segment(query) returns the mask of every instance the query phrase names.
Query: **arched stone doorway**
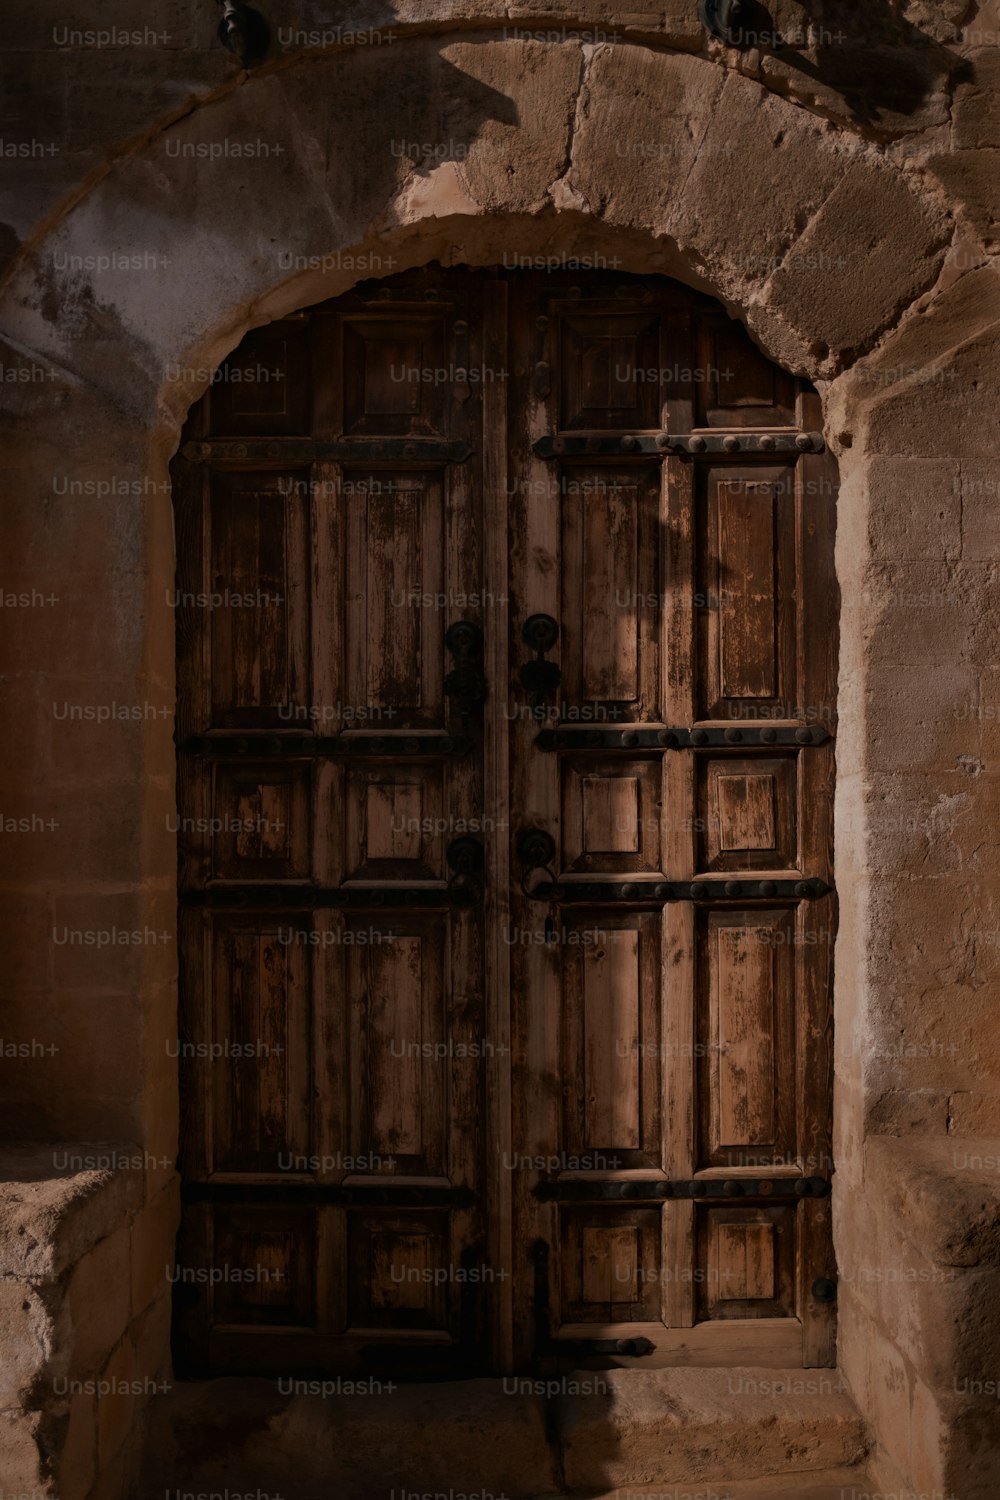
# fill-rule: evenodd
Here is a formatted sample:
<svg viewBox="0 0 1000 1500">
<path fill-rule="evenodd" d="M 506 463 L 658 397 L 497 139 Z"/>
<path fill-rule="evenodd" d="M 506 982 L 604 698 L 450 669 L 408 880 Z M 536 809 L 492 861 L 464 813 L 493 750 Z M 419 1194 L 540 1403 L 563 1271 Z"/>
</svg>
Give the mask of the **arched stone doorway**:
<svg viewBox="0 0 1000 1500">
<path fill-rule="evenodd" d="M 837 963 L 839 1184 L 852 1213 L 839 1215 L 841 1364 L 896 1473 L 918 1489 L 945 1488 L 975 1445 L 983 1411 L 950 1388 L 950 1372 L 990 1275 L 988 1238 L 954 1248 L 926 1203 L 949 1203 L 960 1220 L 982 1214 L 980 1179 L 955 1173 L 949 1134 L 992 1130 L 998 1093 L 989 1021 L 968 1004 L 984 955 L 953 963 L 954 936 L 980 881 L 974 870 L 951 888 L 953 918 L 940 923 L 942 885 L 928 886 L 920 846 L 884 810 L 902 776 L 934 805 L 940 777 L 958 776 L 962 827 L 990 815 L 982 767 L 991 725 L 956 722 L 955 683 L 976 682 L 992 660 L 985 635 L 966 640 L 946 606 L 943 630 L 898 577 L 913 566 L 933 573 L 938 528 L 965 539 L 968 589 L 988 601 L 991 524 L 982 474 L 997 440 L 997 400 L 981 369 L 999 317 L 994 272 L 963 259 L 946 201 L 880 150 L 750 79 L 636 37 L 631 43 L 523 40 L 485 31 L 424 37 L 404 28 L 391 48 L 289 61 L 168 120 L 101 170 L 39 232 L 4 287 L 4 327 L 13 359 L 44 370 L 62 411 L 58 426 L 29 381 L 13 393 L 20 420 L 12 532 L 57 587 L 98 598 L 114 629 L 36 635 L 37 672 L 12 686 L 11 706 L 36 752 L 8 779 L 12 796 L 30 793 L 38 766 L 51 768 L 74 810 L 44 849 L 17 850 L 10 868 L 27 893 L 12 928 L 12 953 L 51 915 L 53 869 L 104 879 L 120 927 L 167 932 L 166 943 L 114 954 L 114 964 L 59 973 L 15 968 L 17 1013 L 49 1020 L 67 1043 L 43 1088 L 15 1087 L 14 1104 L 34 1140 L 80 1138 L 138 1143 L 139 1166 L 116 1176 L 69 1264 L 119 1256 L 125 1268 L 150 1244 L 159 1262 L 175 1231 L 176 1066 L 166 1056 L 176 1017 L 173 747 L 168 717 L 174 686 L 173 550 L 168 468 L 185 412 L 247 329 L 342 291 L 363 277 L 430 261 L 489 265 L 510 256 L 604 257 L 630 273 L 664 272 L 720 298 L 780 365 L 820 385 L 826 437 L 841 459 L 841 668 L 837 858 L 843 901 Z M 54 738 L 38 700 L 67 672 L 93 674 L 111 699 L 116 682 L 154 707 L 112 745 Z M 114 1316 L 117 1344 L 74 1343 L 88 1370 L 141 1356 L 145 1369 L 167 1368 L 165 1288 L 145 1267 Z M 921 1256 L 952 1265 L 954 1317 L 941 1329 L 929 1304 L 904 1320 L 889 1291 L 865 1283 L 866 1241 L 905 1261 L 915 1235 Z M 93 247 L 153 232 L 163 267 L 154 297 L 133 278 L 102 282 Z M 63 1450 L 66 1404 L 46 1398 L 44 1372 L 18 1431 L 26 1466 Z M 252 177 L 236 177 L 211 146 L 256 132 L 264 118 L 283 155 L 266 157 Z M 70 1001 L 80 988 L 95 987 L 116 1034 L 115 1050 L 94 1049 L 88 1011 Z M 618 169 L 622 118 L 652 149 Z M 52 485 L 70 450 L 85 509 Z M 908 1055 L 952 1017 L 963 1041 Z M 100 799 L 111 803 L 123 835 L 111 847 Z M 59 886 L 60 903 L 90 900 L 72 881 Z M 391 145 L 428 139 L 432 150 L 398 154 Z"/>
<path fill-rule="evenodd" d="M 587 272 L 474 272 L 436 268 L 379 281 L 246 337 L 192 416 L 173 472 L 177 508 L 182 947 L 182 1355 L 200 1371 L 481 1373 L 553 1362 L 792 1366 L 833 1364 L 832 1121 L 833 774 L 838 610 L 833 565 L 836 468 L 824 450 L 816 392 L 772 366 L 718 305 L 665 279 Z M 198 1267 L 219 1265 L 226 1282 L 190 1286 Z"/>
</svg>

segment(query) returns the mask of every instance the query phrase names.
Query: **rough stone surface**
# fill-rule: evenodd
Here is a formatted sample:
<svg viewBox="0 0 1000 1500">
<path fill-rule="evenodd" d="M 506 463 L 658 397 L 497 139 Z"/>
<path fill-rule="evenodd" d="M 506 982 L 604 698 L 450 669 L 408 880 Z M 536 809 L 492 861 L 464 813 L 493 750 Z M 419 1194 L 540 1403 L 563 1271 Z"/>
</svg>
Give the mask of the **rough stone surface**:
<svg viewBox="0 0 1000 1500">
<path fill-rule="evenodd" d="M 88 1380 L 109 1369 L 166 1378 L 170 1303 L 157 1268 L 172 1253 L 178 1098 L 163 1041 L 176 1032 L 175 862 L 164 816 L 173 811 L 173 619 L 160 602 L 174 572 L 168 465 L 186 409 L 248 328 L 346 289 L 356 277 L 338 255 L 492 265 L 508 254 L 593 255 L 632 271 L 670 274 L 721 299 L 785 367 L 820 381 L 827 434 L 842 468 L 837 564 L 842 589 L 836 857 L 841 916 L 836 957 L 838 1183 L 834 1203 L 842 1272 L 840 1364 L 876 1444 L 883 1489 L 993 1500 L 999 1484 L 994 1405 L 954 1379 L 981 1380 L 996 1357 L 1000 1058 L 991 1000 L 1000 979 L 1000 659 L 997 189 L 1000 5 L 956 0 L 829 1 L 807 19 L 798 0 L 773 0 L 768 23 L 784 33 L 740 52 L 705 39 L 692 0 L 357 0 L 347 34 L 306 0 L 282 5 L 272 59 L 246 76 L 215 41 L 217 17 L 199 0 L 108 1 L 98 24 L 143 30 L 139 42 L 59 41 L 74 19 L 54 0 L 16 0 L 8 7 L 0 258 L 11 270 L 0 299 L 5 495 L 3 587 L 58 595 L 59 608 L 5 611 L 0 673 L 13 735 L 0 748 L 0 812 L 41 812 L 60 826 L 46 839 L 3 839 L 4 1030 L 60 1051 L 5 1070 L 4 1130 L 43 1147 L 16 1158 L 0 1194 L 0 1253 L 8 1399 L 27 1404 L 3 1417 L 0 1472 L 8 1488 L 64 1500 L 128 1500 L 141 1407 L 52 1397 L 56 1372 Z M 80 684 L 155 705 L 167 715 L 117 736 L 65 733 L 50 711 Z M 53 949 L 52 926 L 109 919 L 164 929 L 168 940 L 113 961 Z M 52 1156 L 64 1141 L 140 1141 L 141 1169 L 61 1171 Z M 247 1483 L 310 1424 L 242 1388 L 239 1399 L 264 1425 Z M 239 1453 L 243 1428 L 196 1393 L 178 1405 L 179 1445 L 221 1435 Z M 520 1483 L 540 1457 L 540 1416 L 529 1402 L 497 1450 Z M 125 248 L 153 261 L 140 270 L 101 272 L 87 258 Z M 125 1234 L 128 1262 L 100 1308 L 80 1291 L 121 1265 Z M 796 1459 L 827 1460 L 806 1421 L 790 1439 Z M 268 149 L 244 162 L 212 153 L 251 140 Z M 895 1264 L 928 1275 L 913 1291 L 883 1274 Z M 761 1454 L 734 1430 L 732 1451 L 751 1465 Z M 702 1372 L 683 1372 L 685 1410 Z M 473 1428 L 456 1421 L 454 1440 L 474 1444 Z"/>
<path fill-rule="evenodd" d="M 727 1481 L 722 1488 L 702 1488 L 694 1492 L 688 1484 L 629 1485 L 628 1495 L 656 1500 L 870 1500 L 874 1500 L 875 1478 L 865 1467 L 851 1467 L 828 1470 L 820 1473 L 789 1473 L 741 1482 Z M 621 1489 L 615 1489 L 593 1496 L 590 1500 L 623 1500 Z"/>
<path fill-rule="evenodd" d="M 309 1500 L 334 1493 L 346 1500 L 366 1500 L 374 1494 L 413 1490 L 487 1492 L 510 1495 L 557 1494 L 559 1487 L 546 1435 L 544 1401 L 537 1395 L 504 1394 L 499 1382 L 485 1381 L 387 1388 L 378 1382 L 366 1394 L 282 1395 L 275 1382 L 255 1379 L 181 1385 L 154 1409 L 142 1500 L 150 1500 L 162 1493 L 164 1472 L 180 1489 L 259 1489 L 281 1493 L 289 1500 Z"/>
<path fill-rule="evenodd" d="M 556 1401 L 567 1488 L 587 1490 L 597 1473 L 619 1486 L 685 1481 L 693 1484 L 782 1473 L 783 1469 L 823 1469 L 859 1461 L 866 1449 L 864 1426 L 851 1402 L 843 1395 L 834 1372 L 750 1369 L 724 1371 L 688 1369 L 645 1372 L 609 1371 L 602 1378 L 609 1391 Z"/>
</svg>

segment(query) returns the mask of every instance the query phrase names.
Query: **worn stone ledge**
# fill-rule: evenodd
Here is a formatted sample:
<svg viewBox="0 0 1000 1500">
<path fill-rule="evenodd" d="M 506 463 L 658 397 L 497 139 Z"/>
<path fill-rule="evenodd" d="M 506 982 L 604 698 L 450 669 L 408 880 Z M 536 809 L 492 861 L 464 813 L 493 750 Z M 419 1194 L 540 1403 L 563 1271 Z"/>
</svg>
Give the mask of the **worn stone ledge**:
<svg viewBox="0 0 1000 1500">
<path fill-rule="evenodd" d="M 1000 1138 L 962 1137 L 874 1137 L 865 1146 L 865 1186 L 915 1247 L 936 1265 L 966 1268 L 983 1267 L 1000 1268 Z"/>
<path fill-rule="evenodd" d="M 99 1161 L 106 1157 L 125 1158 L 145 1163 L 144 1153 L 137 1147 L 91 1143 L 7 1148 L 0 1180 L 0 1276 L 38 1283 L 55 1282 L 99 1242 L 128 1221 L 131 1213 L 143 1202 L 146 1174 L 145 1165 L 122 1171 L 98 1166 L 60 1171 L 54 1163 L 65 1154 Z"/>
</svg>

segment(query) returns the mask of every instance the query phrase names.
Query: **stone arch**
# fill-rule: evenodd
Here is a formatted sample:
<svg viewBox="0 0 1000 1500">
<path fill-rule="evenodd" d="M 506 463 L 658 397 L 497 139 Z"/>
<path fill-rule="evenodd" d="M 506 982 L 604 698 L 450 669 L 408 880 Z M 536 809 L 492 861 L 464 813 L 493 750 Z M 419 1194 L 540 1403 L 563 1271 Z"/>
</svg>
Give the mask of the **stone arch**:
<svg viewBox="0 0 1000 1500">
<path fill-rule="evenodd" d="M 1000 318 L 1000 295 L 991 271 L 938 280 L 952 234 L 949 213 L 935 192 L 872 145 L 704 58 L 629 42 L 525 41 L 483 30 L 401 37 L 394 45 L 308 56 L 250 79 L 168 122 L 77 194 L 15 264 L 0 302 L 3 336 L 11 353 L 59 399 L 59 427 L 32 376 L 20 387 L 11 538 L 56 586 L 99 596 L 108 628 L 88 624 L 48 643 L 45 671 L 14 689 L 14 711 L 26 725 L 29 756 L 10 784 L 15 794 L 47 774 L 67 807 L 61 834 L 15 867 L 26 893 L 18 939 L 28 944 L 73 904 L 74 889 L 51 890 L 56 868 L 117 885 L 125 925 L 173 930 L 174 846 L 163 814 L 172 808 L 172 727 L 173 619 L 161 600 L 173 573 L 168 465 L 185 412 L 247 329 L 345 290 L 392 259 L 392 270 L 434 259 L 485 265 L 510 255 L 620 258 L 623 271 L 661 271 L 717 296 L 780 365 L 821 383 L 831 438 L 845 459 L 840 578 L 845 595 L 838 859 L 849 880 L 837 959 L 847 1065 L 840 1097 L 843 1181 L 861 1187 L 864 1130 L 940 1104 L 966 1077 L 956 1064 L 909 1088 L 878 1062 L 855 1068 L 858 1046 L 899 1032 L 899 989 L 871 935 L 914 920 L 877 888 L 899 854 L 892 835 L 873 832 L 871 774 L 894 771 L 871 695 L 890 691 L 890 670 L 927 678 L 928 659 L 859 594 L 908 525 L 903 466 L 923 455 L 947 489 L 955 459 L 945 436 L 927 437 L 928 388 L 914 370 L 972 365 Z M 99 993 L 120 1039 L 117 1055 L 82 1071 L 67 1061 L 61 1094 L 17 1100 L 31 1136 L 50 1141 L 74 1130 L 142 1146 L 169 1161 L 176 1134 L 176 1079 L 161 1058 L 177 975 L 173 949 L 150 942 L 87 974 L 14 963 L 20 1005 L 39 1007 L 86 1056 L 89 1027 L 69 1002 Z M 109 756 L 59 742 L 44 702 L 72 672 L 152 707 Z M 955 738 L 937 702 L 923 766 L 953 765 Z M 995 439 L 995 401 L 984 386 L 974 408 Z M 150 1213 L 169 1170 L 137 1190 Z M 943 979 L 920 1015 L 939 1005 L 963 972 Z M 70 456 L 76 492 L 55 484 Z M 170 1213 L 160 1206 L 159 1243 L 170 1236 Z M 883 657 L 872 658 L 872 631 L 887 643 Z"/>
</svg>

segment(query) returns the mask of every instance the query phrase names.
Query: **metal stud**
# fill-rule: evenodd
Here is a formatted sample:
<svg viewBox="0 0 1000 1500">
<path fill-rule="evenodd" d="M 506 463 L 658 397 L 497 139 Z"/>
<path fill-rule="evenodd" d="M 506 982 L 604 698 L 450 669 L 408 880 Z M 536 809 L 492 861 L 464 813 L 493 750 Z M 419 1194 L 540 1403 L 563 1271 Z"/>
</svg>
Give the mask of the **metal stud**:
<svg viewBox="0 0 1000 1500">
<path fill-rule="evenodd" d="M 773 728 L 765 727 L 760 732 L 761 741 L 765 743 L 774 743 L 777 737 L 777 732 Z"/>
<path fill-rule="evenodd" d="M 736 881 L 729 881 L 725 883 L 725 891 L 728 896 L 734 897 L 742 894 L 742 886 L 740 882 Z"/>
<path fill-rule="evenodd" d="M 776 893 L 776 887 L 773 881 L 763 881 L 759 887 L 759 892 L 761 896 L 766 898 L 773 897 Z"/>
<path fill-rule="evenodd" d="M 795 736 L 796 741 L 800 744 L 808 744 L 812 742 L 812 734 L 810 730 L 806 728 L 801 728 L 796 731 Z"/>
<path fill-rule="evenodd" d="M 811 451 L 814 442 L 809 434 L 796 434 L 795 443 L 796 448 L 801 452 Z"/>
<path fill-rule="evenodd" d="M 731 435 L 725 437 L 723 441 L 723 447 L 726 452 L 735 452 L 740 450 L 740 439 Z"/>
<path fill-rule="evenodd" d="M 672 746 L 675 742 L 675 735 L 670 731 L 664 730 L 658 732 L 656 736 L 657 744 L 666 747 Z"/>
<path fill-rule="evenodd" d="M 699 882 L 694 882 L 690 888 L 690 895 L 693 900 L 701 899 L 707 896 L 708 892 L 707 886 L 703 883 Z"/>
<path fill-rule="evenodd" d="M 639 446 L 638 440 L 635 436 L 629 435 L 621 437 L 620 444 L 621 448 L 626 451 L 631 451 L 635 449 Z"/>
<path fill-rule="evenodd" d="M 707 732 L 701 729 L 694 729 L 690 736 L 692 744 L 701 746 L 707 743 L 709 738 Z"/>
<path fill-rule="evenodd" d="M 773 451 L 776 445 L 774 437 L 768 435 L 764 435 L 759 440 L 759 446 L 762 451 Z"/>
<path fill-rule="evenodd" d="M 725 731 L 725 738 L 728 743 L 736 744 L 741 742 L 743 737 L 741 730 L 734 728 L 730 728 Z"/>
<path fill-rule="evenodd" d="M 627 731 L 622 734 L 621 742 L 624 747 L 635 747 L 638 743 L 638 734 L 633 731 Z"/>
<path fill-rule="evenodd" d="M 688 447 L 691 452 L 702 452 L 707 448 L 706 438 L 696 435 L 689 439 Z"/>
</svg>

